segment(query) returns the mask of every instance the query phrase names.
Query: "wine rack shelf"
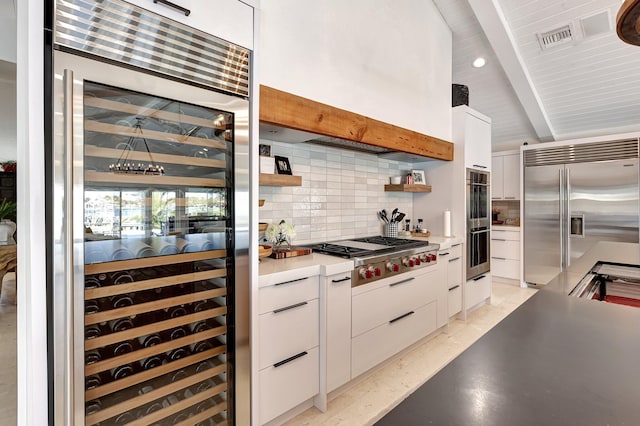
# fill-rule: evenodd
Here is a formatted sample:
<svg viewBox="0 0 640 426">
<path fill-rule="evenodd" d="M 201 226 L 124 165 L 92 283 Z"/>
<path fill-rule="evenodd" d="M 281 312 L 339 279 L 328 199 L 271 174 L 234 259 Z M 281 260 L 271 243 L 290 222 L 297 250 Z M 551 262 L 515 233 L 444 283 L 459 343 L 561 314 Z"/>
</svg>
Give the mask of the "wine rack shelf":
<svg viewBox="0 0 640 426">
<path fill-rule="evenodd" d="M 205 158 L 180 156 L 176 155 L 153 153 L 153 160 L 163 164 L 174 164 L 205 167 L 224 170 L 227 165 L 225 161 L 221 160 Z M 116 160 L 120 158 L 123 151 L 111 148 L 104 148 L 91 145 L 85 145 L 85 155 L 90 157 L 105 158 Z M 149 156 L 146 152 L 138 151 L 128 153 L 128 159 L 144 163 L 149 161 Z"/>
<path fill-rule="evenodd" d="M 85 182 L 90 183 L 101 183 L 118 184 L 121 186 L 140 185 L 161 186 L 215 187 L 223 188 L 227 183 L 221 179 L 200 178 L 194 177 L 172 176 L 166 176 L 135 174 L 100 172 L 87 171 L 85 174 Z"/>
</svg>

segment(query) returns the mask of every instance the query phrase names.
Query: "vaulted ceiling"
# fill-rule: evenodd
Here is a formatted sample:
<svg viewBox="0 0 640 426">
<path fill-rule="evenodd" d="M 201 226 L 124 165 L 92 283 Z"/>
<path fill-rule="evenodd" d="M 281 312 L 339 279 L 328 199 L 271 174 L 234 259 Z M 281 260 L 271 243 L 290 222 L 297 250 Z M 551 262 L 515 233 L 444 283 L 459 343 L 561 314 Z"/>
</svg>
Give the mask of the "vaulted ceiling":
<svg viewBox="0 0 640 426">
<path fill-rule="evenodd" d="M 526 142 L 557 140 L 640 131 L 640 61 L 640 48 L 623 43 L 615 34 L 615 18 L 622 0 L 433 0 L 453 32 L 453 82 L 469 86 L 469 105 L 492 118 L 493 130 L 492 150 L 497 151 L 515 148 Z M 569 26 L 571 37 L 543 49 L 539 35 Z M 487 66 L 474 69 L 471 64 L 478 55 L 487 58 Z"/>
</svg>

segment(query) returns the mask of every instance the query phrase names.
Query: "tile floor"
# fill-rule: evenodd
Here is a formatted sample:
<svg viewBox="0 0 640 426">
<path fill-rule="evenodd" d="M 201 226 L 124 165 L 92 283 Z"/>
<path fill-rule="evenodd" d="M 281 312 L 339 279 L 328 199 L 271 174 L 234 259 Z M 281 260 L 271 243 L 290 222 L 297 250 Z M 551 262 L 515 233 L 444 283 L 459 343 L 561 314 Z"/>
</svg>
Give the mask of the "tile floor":
<svg viewBox="0 0 640 426">
<path fill-rule="evenodd" d="M 538 290 L 522 288 L 512 284 L 494 282 L 492 301 L 490 305 L 485 305 L 472 312 L 466 321 L 456 320 L 450 323 L 448 334 L 441 334 L 386 364 L 382 368 L 330 402 L 326 414 L 313 407 L 286 423 L 287 426 L 340 426 L 371 425 L 382 417 L 400 402 L 524 302 Z"/>
</svg>

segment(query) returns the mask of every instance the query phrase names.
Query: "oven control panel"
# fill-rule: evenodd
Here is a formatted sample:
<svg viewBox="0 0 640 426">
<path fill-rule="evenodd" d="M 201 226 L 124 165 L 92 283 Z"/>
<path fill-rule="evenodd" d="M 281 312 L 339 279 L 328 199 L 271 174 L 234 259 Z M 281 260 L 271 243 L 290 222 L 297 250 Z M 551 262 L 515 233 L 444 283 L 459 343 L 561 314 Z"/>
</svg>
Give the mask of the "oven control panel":
<svg viewBox="0 0 640 426">
<path fill-rule="evenodd" d="M 431 249 L 430 251 L 420 252 L 410 255 L 399 257 L 392 257 L 381 261 L 369 263 L 356 267 L 352 274 L 352 287 L 358 286 L 400 274 L 415 269 L 433 266 L 437 264 L 437 251 Z"/>
</svg>

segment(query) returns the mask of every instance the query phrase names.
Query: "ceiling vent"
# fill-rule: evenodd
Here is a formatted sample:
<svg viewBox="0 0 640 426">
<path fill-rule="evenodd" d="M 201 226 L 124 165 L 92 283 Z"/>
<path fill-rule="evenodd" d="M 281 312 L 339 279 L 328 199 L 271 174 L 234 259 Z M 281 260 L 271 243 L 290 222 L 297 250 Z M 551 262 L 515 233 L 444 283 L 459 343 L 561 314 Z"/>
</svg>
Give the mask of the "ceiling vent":
<svg viewBox="0 0 640 426">
<path fill-rule="evenodd" d="M 539 42 L 542 50 L 546 50 L 553 47 L 569 42 L 573 41 L 573 32 L 570 24 L 542 33 L 538 33 L 537 36 Z"/>
</svg>

